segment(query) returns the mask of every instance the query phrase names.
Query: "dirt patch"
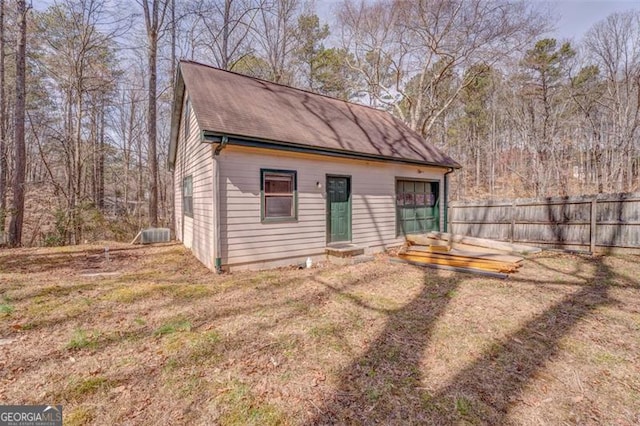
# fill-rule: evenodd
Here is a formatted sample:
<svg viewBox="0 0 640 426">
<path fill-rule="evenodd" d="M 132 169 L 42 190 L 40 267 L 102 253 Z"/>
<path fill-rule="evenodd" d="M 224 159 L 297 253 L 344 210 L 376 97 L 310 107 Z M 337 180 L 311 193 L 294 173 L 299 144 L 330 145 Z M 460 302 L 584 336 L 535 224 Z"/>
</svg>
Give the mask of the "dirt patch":
<svg viewBox="0 0 640 426">
<path fill-rule="evenodd" d="M 637 424 L 640 419 L 640 261 L 639 256 L 599 257 L 546 253 L 529 258 L 518 274 L 505 281 L 391 263 L 384 255 L 364 264 L 217 275 L 210 273 L 179 245 L 140 247 L 107 243 L 59 249 L 24 249 L 0 251 L 0 400 L 10 403 L 63 404 L 67 424 L 164 424 L 168 423 L 249 424 L 445 424 L 456 423 L 505 424 Z M 104 257 L 104 247 L 109 246 L 109 261 Z"/>
</svg>

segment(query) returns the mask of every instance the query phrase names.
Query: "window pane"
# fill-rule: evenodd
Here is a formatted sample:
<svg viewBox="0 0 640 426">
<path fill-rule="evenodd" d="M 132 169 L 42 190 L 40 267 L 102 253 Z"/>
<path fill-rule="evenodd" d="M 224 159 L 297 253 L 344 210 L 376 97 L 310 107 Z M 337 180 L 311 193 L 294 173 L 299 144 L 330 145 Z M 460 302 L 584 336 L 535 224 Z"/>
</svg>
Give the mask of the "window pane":
<svg viewBox="0 0 640 426">
<path fill-rule="evenodd" d="M 283 175 L 265 174 L 264 181 L 264 190 L 266 194 L 272 193 L 285 194 L 289 193 L 292 194 L 293 192 L 293 176 L 289 175 Z"/>
<path fill-rule="evenodd" d="M 265 217 L 293 217 L 293 196 L 265 196 Z"/>
<path fill-rule="evenodd" d="M 407 205 L 414 205 L 414 194 L 412 193 L 405 193 L 404 196 L 404 204 Z"/>
<path fill-rule="evenodd" d="M 267 180 L 265 183 L 265 193 L 292 193 L 292 181 L 281 181 Z"/>
<path fill-rule="evenodd" d="M 184 120 L 184 129 L 185 139 L 189 137 L 190 133 L 190 119 L 191 107 L 189 98 L 188 97 L 185 103 Z"/>
<path fill-rule="evenodd" d="M 192 176 L 189 176 L 184 178 L 183 185 L 183 195 L 186 196 L 191 196 L 193 191 L 193 185 Z"/>
<path fill-rule="evenodd" d="M 435 205 L 435 201 L 436 199 L 435 194 L 431 193 L 427 195 L 426 205 L 431 207 Z"/>
</svg>

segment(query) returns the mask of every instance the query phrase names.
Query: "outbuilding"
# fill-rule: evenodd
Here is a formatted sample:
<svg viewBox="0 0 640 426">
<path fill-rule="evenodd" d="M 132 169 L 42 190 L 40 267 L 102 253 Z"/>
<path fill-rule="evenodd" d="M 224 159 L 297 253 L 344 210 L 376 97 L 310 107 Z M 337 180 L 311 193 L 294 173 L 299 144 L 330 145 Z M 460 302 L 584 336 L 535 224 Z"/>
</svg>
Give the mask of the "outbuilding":
<svg viewBox="0 0 640 426">
<path fill-rule="evenodd" d="M 404 243 L 405 234 L 445 229 L 446 176 L 460 165 L 387 112 L 189 61 L 180 61 L 176 78 L 168 163 L 175 176 L 175 234 L 209 269 L 224 270 L 259 269 L 300 263 L 309 257 L 315 260 L 323 259 L 332 247 L 351 247 L 371 253 Z"/>
</svg>

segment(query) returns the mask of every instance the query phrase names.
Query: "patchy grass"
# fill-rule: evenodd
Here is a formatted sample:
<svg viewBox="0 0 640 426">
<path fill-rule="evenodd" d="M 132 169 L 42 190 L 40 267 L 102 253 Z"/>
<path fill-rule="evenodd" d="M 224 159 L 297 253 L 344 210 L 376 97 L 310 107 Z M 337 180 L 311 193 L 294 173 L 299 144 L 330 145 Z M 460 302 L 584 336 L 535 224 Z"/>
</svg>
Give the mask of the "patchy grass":
<svg viewBox="0 0 640 426">
<path fill-rule="evenodd" d="M 147 298 L 151 298 L 157 287 L 152 284 L 146 284 L 140 283 L 135 285 L 128 285 L 115 288 L 103 296 L 104 300 L 129 304 Z"/>
<path fill-rule="evenodd" d="M 77 406 L 68 413 L 63 410 L 64 418 L 64 424 L 67 426 L 79 426 L 89 424 L 95 419 L 95 412 L 88 407 L 82 406 Z"/>
<path fill-rule="evenodd" d="M 108 390 L 111 386 L 111 384 L 107 378 L 102 376 L 96 376 L 83 379 L 73 379 L 59 396 L 63 401 L 78 401 L 83 400 L 99 392 Z"/>
<path fill-rule="evenodd" d="M 8 316 L 13 313 L 14 309 L 14 307 L 8 303 L 0 303 L 0 315 L 7 316 Z"/>
<path fill-rule="evenodd" d="M 73 335 L 68 343 L 67 342 L 66 348 L 71 350 L 87 348 L 96 348 L 98 345 L 98 339 L 101 333 L 95 332 L 88 332 L 82 329 L 76 329 L 73 333 Z"/>
<path fill-rule="evenodd" d="M 455 404 L 456 411 L 458 412 L 460 416 L 464 417 L 468 417 L 471 413 L 472 408 L 472 404 L 471 401 L 464 397 L 460 397 L 456 399 Z"/>
<path fill-rule="evenodd" d="M 219 399 L 222 404 L 229 408 L 223 412 L 220 421 L 220 425 L 280 425 L 285 423 L 285 418 L 283 413 L 275 406 L 267 403 L 261 402 L 250 390 L 248 385 L 238 382 L 231 382 Z"/>
<path fill-rule="evenodd" d="M 176 319 L 172 319 L 162 325 L 154 331 L 154 336 L 161 336 L 175 333 L 180 332 L 190 331 L 192 326 L 188 320 L 178 318 Z"/>
<path fill-rule="evenodd" d="M 639 424 L 640 413 L 640 256 L 592 257 L 546 252 L 528 259 L 519 273 L 505 281 L 391 263 L 382 255 L 373 262 L 350 266 L 317 265 L 309 270 L 284 269 L 252 273 L 215 275 L 204 268 L 178 244 L 138 247 L 106 243 L 94 246 L 0 250 L 0 400 L 12 403 L 64 403 L 65 424 L 219 424 L 223 425 L 368 424 Z M 104 245 L 110 245 L 110 262 L 103 258 Z"/>
</svg>

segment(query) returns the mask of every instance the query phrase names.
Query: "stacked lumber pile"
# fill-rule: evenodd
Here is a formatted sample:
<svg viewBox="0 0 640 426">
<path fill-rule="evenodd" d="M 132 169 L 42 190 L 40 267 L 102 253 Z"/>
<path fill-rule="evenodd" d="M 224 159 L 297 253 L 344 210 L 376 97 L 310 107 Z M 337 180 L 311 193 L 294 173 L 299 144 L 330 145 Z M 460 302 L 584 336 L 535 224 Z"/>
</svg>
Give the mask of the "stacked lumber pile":
<svg viewBox="0 0 640 426">
<path fill-rule="evenodd" d="M 407 235 L 407 247 L 399 253 L 399 258 L 408 263 L 419 265 L 453 270 L 463 272 L 472 272 L 502 278 L 507 278 L 508 274 L 516 272 L 521 265 L 524 259 L 523 255 L 539 252 L 539 248 L 512 244 L 497 241 L 436 232 L 432 232 L 424 235 Z"/>
</svg>

